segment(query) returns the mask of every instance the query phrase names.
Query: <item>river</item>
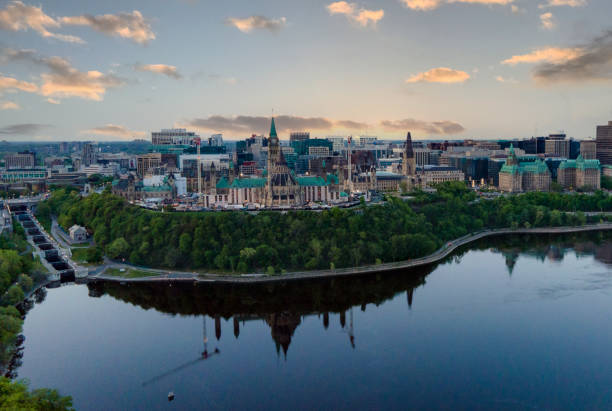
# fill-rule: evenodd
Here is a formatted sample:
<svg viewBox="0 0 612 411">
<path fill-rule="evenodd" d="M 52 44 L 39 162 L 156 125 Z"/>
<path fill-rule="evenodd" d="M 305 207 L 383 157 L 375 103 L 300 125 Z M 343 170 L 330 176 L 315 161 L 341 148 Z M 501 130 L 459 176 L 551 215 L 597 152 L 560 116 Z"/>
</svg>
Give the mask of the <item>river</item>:
<svg viewBox="0 0 612 411">
<path fill-rule="evenodd" d="M 423 269 L 331 280 L 302 281 L 261 286 L 159 285 L 71 284 L 47 290 L 47 296 L 30 309 L 24 322 L 25 347 L 18 377 L 30 379 L 32 387 L 53 387 L 72 396 L 77 410 L 293 409 L 534 409 L 612 408 L 612 233 L 592 233 L 560 236 L 518 236 L 483 240 L 464 248 L 438 265 Z M 172 403 L 166 397 L 171 390 L 177 395 Z"/>
</svg>

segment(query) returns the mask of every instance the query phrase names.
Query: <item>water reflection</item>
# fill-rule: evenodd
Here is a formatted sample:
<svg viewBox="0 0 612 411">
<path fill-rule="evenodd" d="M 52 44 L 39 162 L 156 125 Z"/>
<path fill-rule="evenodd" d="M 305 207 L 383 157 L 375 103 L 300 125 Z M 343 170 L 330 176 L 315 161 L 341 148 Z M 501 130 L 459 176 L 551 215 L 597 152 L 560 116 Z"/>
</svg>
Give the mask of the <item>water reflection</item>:
<svg viewBox="0 0 612 411">
<path fill-rule="evenodd" d="M 90 297 L 112 296 L 116 299 L 149 309 L 171 314 L 204 316 L 204 360 L 209 354 L 206 347 L 206 317 L 210 317 L 214 325 L 214 332 L 217 342 L 221 339 L 221 319 L 232 321 L 234 338 L 238 339 L 242 327 L 253 321 L 263 321 L 270 329 L 271 338 L 276 347 L 277 354 L 286 357 L 296 330 L 307 317 L 318 317 L 324 330 L 329 327 L 330 314 L 338 314 L 341 328 L 347 334 L 347 342 L 353 349 L 356 345 L 354 327 L 353 309 L 357 308 L 365 311 L 368 304 L 379 305 L 401 293 L 406 293 L 406 303 L 409 310 L 413 305 L 418 289 L 426 284 L 426 277 L 440 264 L 459 263 L 464 253 L 474 249 L 482 250 L 489 249 L 504 256 L 509 277 L 520 258 L 534 258 L 542 261 L 561 262 L 567 253 L 574 252 L 580 256 L 594 256 L 595 260 L 608 265 L 612 265 L 612 233 L 603 232 L 560 236 L 509 236 L 485 239 L 459 250 L 445 261 L 425 268 L 356 277 L 302 281 L 292 281 L 259 285 L 234 284 L 230 285 L 195 285 L 175 284 L 171 286 L 156 284 L 121 285 L 116 283 L 88 283 Z"/>
</svg>

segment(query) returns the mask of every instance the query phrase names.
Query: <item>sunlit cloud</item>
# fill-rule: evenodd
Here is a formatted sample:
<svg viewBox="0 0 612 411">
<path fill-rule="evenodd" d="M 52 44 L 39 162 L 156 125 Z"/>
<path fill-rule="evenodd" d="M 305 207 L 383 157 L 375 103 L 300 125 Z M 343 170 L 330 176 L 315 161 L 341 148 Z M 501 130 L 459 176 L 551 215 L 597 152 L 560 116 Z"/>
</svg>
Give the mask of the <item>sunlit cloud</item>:
<svg viewBox="0 0 612 411">
<path fill-rule="evenodd" d="M 555 64 L 560 64 L 576 58 L 583 54 L 584 50 L 581 48 L 565 48 L 549 47 L 547 48 L 537 49 L 529 53 L 521 55 L 516 55 L 503 61 L 502 64 L 511 65 L 515 65 L 523 63 L 538 63 L 545 62 Z"/>
<path fill-rule="evenodd" d="M 564 6 L 575 7 L 582 7 L 587 5 L 587 0 L 547 0 L 547 2 L 538 6 L 539 8 L 554 7 Z"/>
<path fill-rule="evenodd" d="M 495 80 L 501 83 L 516 84 L 518 83 L 518 81 L 512 78 L 506 78 L 500 75 L 499 75 L 495 77 Z"/>
<path fill-rule="evenodd" d="M 396 120 L 383 120 L 376 125 L 350 120 L 334 120 L 322 117 L 303 117 L 287 115 L 274 116 L 277 129 L 280 133 L 286 133 L 297 130 L 324 131 L 339 129 L 354 131 L 361 131 L 365 129 L 378 129 L 388 131 L 401 131 L 412 130 L 432 135 L 453 134 L 461 133 L 465 130 L 463 126 L 455 122 L 449 121 L 439 121 L 429 122 L 412 119 Z M 177 125 L 188 127 L 207 132 L 222 132 L 234 136 L 245 136 L 253 133 L 264 134 L 269 130 L 270 117 L 262 116 L 225 116 L 215 115 L 205 118 L 197 118 L 181 122 Z"/>
<path fill-rule="evenodd" d="M 422 82 L 429 83 L 462 83 L 466 81 L 470 78 L 469 74 L 463 71 L 453 69 L 444 67 L 434 68 L 428 71 L 416 74 L 405 80 L 406 83 L 418 83 Z"/>
<path fill-rule="evenodd" d="M 459 3 L 467 4 L 490 5 L 488 6 L 496 5 L 500 5 L 502 6 L 514 4 L 514 0 L 400 0 L 401 3 L 406 7 L 413 10 L 426 11 L 433 10 L 439 7 L 444 4 L 448 4 Z"/>
<path fill-rule="evenodd" d="M 547 12 L 540 15 L 540 19 L 542 28 L 547 30 L 551 30 L 555 28 L 556 26 L 556 22 L 552 13 L 551 12 Z"/>
<path fill-rule="evenodd" d="M 431 135 L 458 134 L 464 132 L 465 128 L 461 124 L 451 121 L 435 121 L 431 122 L 413 119 L 405 119 L 401 120 L 397 120 L 393 121 L 389 120 L 383 120 L 380 124 L 383 129 L 391 131 L 416 131 Z"/>
<path fill-rule="evenodd" d="M 360 7 L 355 3 L 349 3 L 345 1 L 339 1 L 328 4 L 326 7 L 330 15 L 341 14 L 354 23 L 362 27 L 373 26 L 384 17 L 384 10 L 381 9 L 377 10 L 371 10 Z"/>
<path fill-rule="evenodd" d="M 40 75 L 42 82 L 40 86 L 30 83 L 7 78 L 9 80 L 0 81 L 0 90 L 3 83 L 6 87 L 31 92 L 37 92 L 46 97 L 56 98 L 77 97 L 85 99 L 98 101 L 102 100 L 107 89 L 123 85 L 125 81 L 111 74 L 105 74 L 96 70 L 82 72 L 73 67 L 68 61 L 60 57 L 41 57 L 33 50 L 22 50 L 4 49 L 0 61 L 4 62 L 13 61 L 24 61 L 50 70 Z"/>
<path fill-rule="evenodd" d="M 13 91 L 18 90 L 33 93 L 38 91 L 38 87 L 36 84 L 29 82 L 18 80 L 14 78 L 10 77 L 6 77 L 0 74 L 0 94 L 4 91 Z"/>
<path fill-rule="evenodd" d="M 594 39 L 588 43 L 579 48 L 582 51 L 573 58 L 558 62 L 545 62 L 535 67 L 532 76 L 537 83 L 547 84 L 564 82 L 573 83 L 581 83 L 587 81 L 608 81 L 612 80 L 612 30 L 609 30 L 603 35 Z"/>
<path fill-rule="evenodd" d="M 124 138 L 142 138 L 147 134 L 143 131 L 137 131 L 131 130 L 125 127 L 120 125 L 110 124 L 106 124 L 106 125 L 85 130 L 80 133 L 85 134 L 90 134 L 106 136 L 110 136 Z"/>
<path fill-rule="evenodd" d="M 102 100 L 107 88 L 117 87 L 123 84 L 123 81 L 113 75 L 104 74 L 96 70 L 92 70 L 85 72 L 79 71 L 70 65 L 68 61 L 58 57 L 51 57 L 44 60 L 51 71 L 50 73 L 45 73 L 41 74 L 42 84 L 40 88 L 40 92 L 43 96 L 60 98 L 71 97 L 78 97 L 89 100 L 100 101 Z"/>
<path fill-rule="evenodd" d="M 139 11 L 135 10 L 130 13 L 126 12 L 115 14 L 108 14 L 95 16 L 91 15 L 86 15 L 63 17 L 59 19 L 61 24 L 68 25 L 87 26 L 98 32 L 111 36 L 116 36 L 128 39 L 140 44 L 145 44 L 156 38 L 149 22 Z"/>
<path fill-rule="evenodd" d="M 10 1 L 4 9 L 0 9 L 0 29 L 16 32 L 17 31 L 26 31 L 30 29 L 36 32 L 44 38 L 54 38 L 63 41 L 73 43 L 84 43 L 84 41 L 78 37 L 69 35 L 60 34 L 49 31 L 49 29 L 57 29 L 61 27 L 61 23 L 57 20 L 43 12 L 42 7 L 31 6 L 27 5 L 20 1 Z"/>
<path fill-rule="evenodd" d="M 47 98 L 46 101 L 51 104 L 58 105 L 62 103 L 58 100 L 51 98 Z"/>
<path fill-rule="evenodd" d="M 277 32 L 286 26 L 286 18 L 282 17 L 278 19 L 274 19 L 262 16 L 255 15 L 245 18 L 230 18 L 226 19 L 226 24 L 234 27 L 244 33 L 249 33 L 254 30 L 267 30 L 271 32 Z"/>
<path fill-rule="evenodd" d="M 11 101 L 7 101 L 5 102 L 0 102 L 0 110 L 19 110 L 21 107 L 16 103 Z"/>
<path fill-rule="evenodd" d="M 165 75 L 172 78 L 177 79 L 181 79 L 182 75 L 180 74 L 175 66 L 163 64 L 135 64 L 134 67 L 135 70 L 143 72 L 150 72 Z"/>
</svg>

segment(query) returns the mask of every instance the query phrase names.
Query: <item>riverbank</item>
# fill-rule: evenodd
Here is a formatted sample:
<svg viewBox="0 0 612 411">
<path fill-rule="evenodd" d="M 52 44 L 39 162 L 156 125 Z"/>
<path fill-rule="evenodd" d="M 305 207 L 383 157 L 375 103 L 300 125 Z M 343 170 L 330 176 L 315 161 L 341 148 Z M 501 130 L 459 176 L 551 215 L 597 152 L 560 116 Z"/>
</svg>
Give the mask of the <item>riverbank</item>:
<svg viewBox="0 0 612 411">
<path fill-rule="evenodd" d="M 437 251 L 427 256 L 415 259 L 396 262 L 330 270 L 319 270 L 291 272 L 279 275 L 253 274 L 231 275 L 190 273 L 138 267 L 138 270 L 150 272 L 152 276 L 146 277 L 130 278 L 100 274 L 88 277 L 89 281 L 102 281 L 126 283 L 161 282 L 226 283 L 263 283 L 305 280 L 323 278 L 329 278 L 387 272 L 430 265 L 439 262 L 460 247 L 486 237 L 514 234 L 560 234 L 597 231 L 612 230 L 612 223 L 603 223 L 593 225 L 566 227 L 550 227 L 488 230 L 475 233 L 450 241 Z M 113 268 L 133 269 L 133 266 L 122 264 L 112 264 Z"/>
</svg>

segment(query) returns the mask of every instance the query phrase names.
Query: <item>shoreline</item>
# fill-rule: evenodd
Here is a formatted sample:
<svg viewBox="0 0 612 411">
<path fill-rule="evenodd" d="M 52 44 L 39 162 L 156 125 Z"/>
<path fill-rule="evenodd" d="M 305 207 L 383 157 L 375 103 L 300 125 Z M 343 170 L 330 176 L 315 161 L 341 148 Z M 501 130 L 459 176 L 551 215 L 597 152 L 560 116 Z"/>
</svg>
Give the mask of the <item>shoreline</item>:
<svg viewBox="0 0 612 411">
<path fill-rule="evenodd" d="M 129 265 L 122 265 L 126 270 L 135 269 L 159 273 L 160 274 L 147 277 L 131 278 L 112 276 L 106 276 L 102 273 L 94 276 L 87 277 L 85 281 L 92 282 L 146 283 L 165 283 L 184 282 L 212 284 L 262 284 L 274 282 L 299 281 L 380 273 L 425 266 L 439 262 L 460 247 L 486 237 L 513 234 L 562 234 L 582 232 L 612 230 L 612 223 L 599 224 L 582 226 L 548 227 L 487 230 L 467 235 L 451 241 L 430 255 L 410 260 L 372 265 L 335 269 L 290 272 L 272 276 L 264 274 L 240 274 L 236 275 L 216 274 L 199 274 L 187 273 L 171 274 L 169 270 L 138 267 L 133 267 Z"/>
</svg>

